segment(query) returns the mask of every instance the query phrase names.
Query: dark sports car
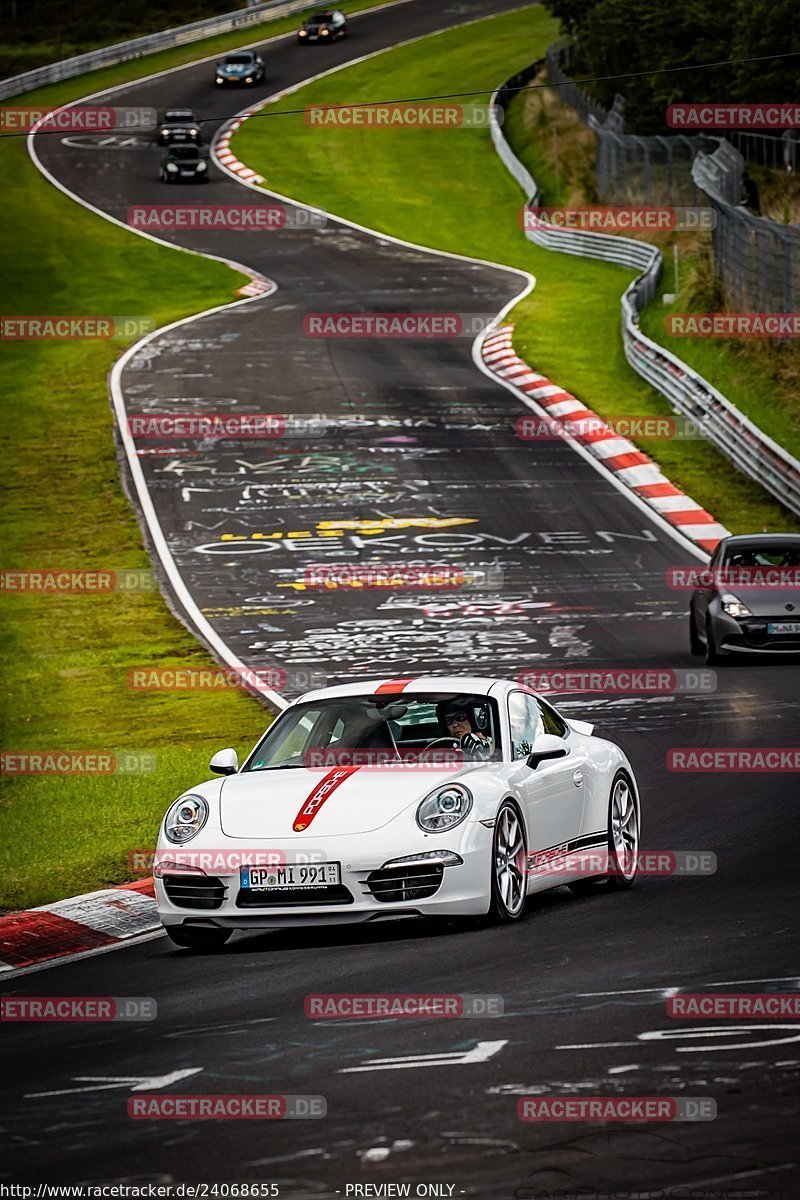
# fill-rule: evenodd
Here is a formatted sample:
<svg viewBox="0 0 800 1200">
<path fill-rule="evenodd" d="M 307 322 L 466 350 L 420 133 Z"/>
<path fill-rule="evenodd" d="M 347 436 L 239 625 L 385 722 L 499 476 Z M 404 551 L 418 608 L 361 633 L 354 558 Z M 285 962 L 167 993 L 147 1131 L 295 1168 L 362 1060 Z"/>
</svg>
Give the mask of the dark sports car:
<svg viewBox="0 0 800 1200">
<path fill-rule="evenodd" d="M 199 144 L 202 138 L 200 125 L 193 111 L 186 108 L 175 108 L 164 111 L 160 116 L 156 131 L 156 139 L 159 144 L 166 145 L 176 143 Z"/>
<path fill-rule="evenodd" d="M 343 13 L 337 9 L 323 12 L 317 12 L 307 18 L 298 34 L 298 41 L 302 44 L 319 43 L 328 44 L 338 39 L 347 37 L 348 33 L 347 22 Z"/>
<path fill-rule="evenodd" d="M 217 86 L 234 85 L 252 85 L 263 80 L 265 76 L 265 68 L 262 58 L 254 51 L 239 51 L 227 55 L 217 63 L 215 81 Z"/>
<path fill-rule="evenodd" d="M 690 601 L 690 639 L 692 653 L 705 655 L 709 664 L 727 663 L 735 654 L 800 654 L 800 534 L 753 534 L 727 537 L 720 542 Z"/>
<path fill-rule="evenodd" d="M 198 147 L 191 145 L 175 145 L 170 147 L 161 160 L 160 175 L 162 182 L 170 183 L 179 182 L 208 182 L 208 163 Z"/>
</svg>

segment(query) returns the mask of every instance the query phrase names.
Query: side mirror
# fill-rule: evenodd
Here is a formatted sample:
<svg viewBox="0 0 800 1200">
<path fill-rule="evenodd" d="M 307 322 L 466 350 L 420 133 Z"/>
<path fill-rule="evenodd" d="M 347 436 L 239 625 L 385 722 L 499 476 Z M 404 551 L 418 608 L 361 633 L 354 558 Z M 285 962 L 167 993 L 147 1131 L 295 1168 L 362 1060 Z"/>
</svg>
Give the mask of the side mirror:
<svg viewBox="0 0 800 1200">
<path fill-rule="evenodd" d="M 237 773 L 238 769 L 238 755 L 234 748 L 226 748 L 216 753 L 211 759 L 209 765 L 211 771 L 217 774 L 228 776 Z"/>
<path fill-rule="evenodd" d="M 542 761 L 557 759 L 566 756 L 569 752 L 568 747 L 563 739 L 551 734 L 541 734 L 535 740 L 531 752 L 526 760 L 528 766 L 535 770 Z"/>
</svg>

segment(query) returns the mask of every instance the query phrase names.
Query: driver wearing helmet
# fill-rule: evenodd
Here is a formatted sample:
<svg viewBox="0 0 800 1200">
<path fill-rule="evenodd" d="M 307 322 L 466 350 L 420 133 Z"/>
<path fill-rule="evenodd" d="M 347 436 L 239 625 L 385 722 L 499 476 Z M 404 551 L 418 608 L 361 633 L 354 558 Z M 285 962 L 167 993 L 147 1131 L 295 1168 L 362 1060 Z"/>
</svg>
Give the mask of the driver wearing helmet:
<svg viewBox="0 0 800 1200">
<path fill-rule="evenodd" d="M 479 726 L 488 727 L 488 713 L 485 705 L 477 703 L 473 700 L 460 698 L 437 704 L 436 714 L 438 722 L 447 737 L 455 740 L 466 757 L 476 761 L 486 761 L 492 753 L 492 740 Z"/>
</svg>

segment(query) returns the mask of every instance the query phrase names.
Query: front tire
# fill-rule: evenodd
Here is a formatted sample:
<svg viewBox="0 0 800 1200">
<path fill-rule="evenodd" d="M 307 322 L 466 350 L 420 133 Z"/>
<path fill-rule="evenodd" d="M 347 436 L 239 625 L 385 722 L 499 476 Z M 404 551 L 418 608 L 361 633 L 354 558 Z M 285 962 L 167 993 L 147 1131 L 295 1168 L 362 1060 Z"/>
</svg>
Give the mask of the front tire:
<svg viewBox="0 0 800 1200">
<path fill-rule="evenodd" d="M 507 799 L 500 806 L 494 828 L 491 865 L 492 871 L 492 883 L 490 915 L 495 922 L 505 924 L 518 920 L 523 914 L 526 896 L 527 874 L 527 850 L 524 826 L 517 808 Z"/>
<path fill-rule="evenodd" d="M 694 611 L 690 608 L 689 617 L 690 650 L 693 655 L 699 656 L 705 654 L 705 647 L 699 639 Z"/>
<path fill-rule="evenodd" d="M 726 655 L 720 653 L 714 640 L 711 622 L 707 620 L 706 625 L 706 664 L 712 666 L 718 666 L 725 665 L 728 660 Z"/>
<path fill-rule="evenodd" d="M 213 952 L 221 950 L 230 937 L 233 931 L 228 929 L 204 928 L 185 926 L 173 926 L 165 928 L 168 938 L 177 946 L 194 950 L 196 952 Z"/>
<path fill-rule="evenodd" d="M 608 875 L 578 880 L 568 885 L 570 891 L 577 896 L 584 896 L 602 890 L 617 891 L 626 890 L 632 887 L 638 872 L 638 861 L 640 838 L 640 813 L 632 782 L 624 771 L 619 771 L 614 778 L 609 799 L 607 830 L 607 850 L 612 869 Z"/>
</svg>

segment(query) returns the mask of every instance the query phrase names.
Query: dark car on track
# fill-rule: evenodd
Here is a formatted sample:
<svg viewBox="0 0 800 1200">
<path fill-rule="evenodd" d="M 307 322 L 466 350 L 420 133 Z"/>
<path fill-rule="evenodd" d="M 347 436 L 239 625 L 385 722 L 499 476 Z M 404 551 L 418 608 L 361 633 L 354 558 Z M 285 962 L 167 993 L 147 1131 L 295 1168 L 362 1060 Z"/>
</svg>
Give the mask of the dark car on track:
<svg viewBox="0 0 800 1200">
<path fill-rule="evenodd" d="M 265 68 L 263 60 L 254 50 L 231 52 L 216 64 L 215 86 L 236 85 L 250 86 L 261 81 L 265 78 Z"/>
<path fill-rule="evenodd" d="M 175 108 L 166 110 L 160 115 L 156 131 L 156 139 L 159 144 L 164 145 L 176 143 L 198 144 L 202 139 L 200 124 L 192 110 L 187 108 Z"/>
<path fill-rule="evenodd" d="M 323 44 L 329 44 L 336 40 L 347 37 L 348 33 L 347 21 L 343 13 L 338 10 L 326 10 L 328 11 L 314 13 L 307 18 L 298 34 L 298 41 L 302 44 L 318 43 Z"/>
<path fill-rule="evenodd" d="M 727 537 L 719 543 L 690 600 L 690 641 L 693 654 L 705 654 L 708 664 L 728 663 L 734 655 L 757 655 L 800 654 L 800 534 L 752 534 Z"/>
<path fill-rule="evenodd" d="M 175 145 L 169 147 L 166 154 L 162 157 L 160 169 L 160 177 L 162 181 L 167 183 L 182 182 L 208 182 L 209 173 L 207 161 L 198 147 L 193 145 Z"/>
</svg>

